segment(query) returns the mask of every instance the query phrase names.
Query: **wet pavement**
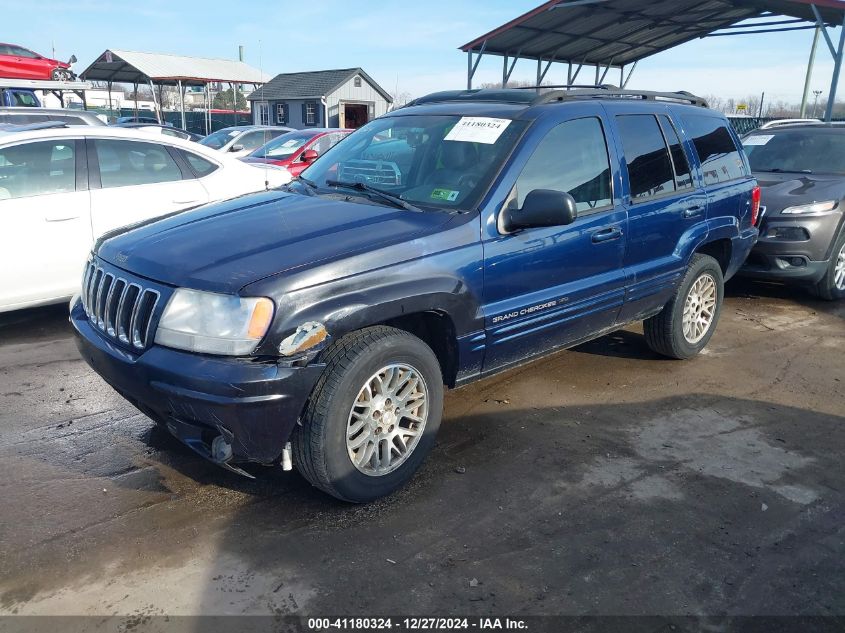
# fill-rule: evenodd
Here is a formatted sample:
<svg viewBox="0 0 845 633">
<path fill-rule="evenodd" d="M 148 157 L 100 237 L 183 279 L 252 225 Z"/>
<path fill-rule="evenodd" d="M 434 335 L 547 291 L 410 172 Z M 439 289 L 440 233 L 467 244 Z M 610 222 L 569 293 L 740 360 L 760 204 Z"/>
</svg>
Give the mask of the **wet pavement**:
<svg viewBox="0 0 845 633">
<path fill-rule="evenodd" d="M 253 482 L 200 460 L 118 396 L 78 358 L 62 306 L 0 315 L 0 613 L 148 616 L 158 614 L 540 614 L 845 615 L 845 306 L 815 301 L 801 292 L 761 284 L 731 283 L 718 332 L 704 354 L 689 362 L 668 361 L 650 353 L 637 326 L 449 394 L 437 447 L 413 482 L 394 496 L 366 506 L 348 506 L 315 491 L 298 474 L 257 466 Z"/>
</svg>

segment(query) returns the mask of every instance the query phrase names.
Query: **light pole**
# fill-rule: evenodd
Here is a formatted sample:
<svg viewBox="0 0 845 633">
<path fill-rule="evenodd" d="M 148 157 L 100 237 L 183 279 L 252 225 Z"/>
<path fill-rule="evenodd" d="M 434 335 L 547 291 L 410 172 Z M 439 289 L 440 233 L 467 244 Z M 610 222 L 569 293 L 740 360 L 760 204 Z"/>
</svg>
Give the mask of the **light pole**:
<svg viewBox="0 0 845 633">
<path fill-rule="evenodd" d="M 816 110 L 819 97 L 822 92 L 821 90 L 814 90 L 813 93 L 815 97 L 814 102 L 812 118 L 816 118 Z"/>
</svg>

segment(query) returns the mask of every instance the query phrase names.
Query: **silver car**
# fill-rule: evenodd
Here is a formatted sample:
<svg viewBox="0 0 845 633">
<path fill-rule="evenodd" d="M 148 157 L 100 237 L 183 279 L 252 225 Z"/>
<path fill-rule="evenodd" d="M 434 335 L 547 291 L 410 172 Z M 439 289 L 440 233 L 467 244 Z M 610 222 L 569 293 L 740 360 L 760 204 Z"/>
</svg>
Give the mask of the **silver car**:
<svg viewBox="0 0 845 633">
<path fill-rule="evenodd" d="M 200 143 L 213 149 L 228 153 L 232 156 L 238 157 L 245 156 L 268 142 L 281 135 L 295 130 L 289 127 L 277 126 L 264 126 L 250 125 L 223 128 L 203 138 Z"/>
</svg>

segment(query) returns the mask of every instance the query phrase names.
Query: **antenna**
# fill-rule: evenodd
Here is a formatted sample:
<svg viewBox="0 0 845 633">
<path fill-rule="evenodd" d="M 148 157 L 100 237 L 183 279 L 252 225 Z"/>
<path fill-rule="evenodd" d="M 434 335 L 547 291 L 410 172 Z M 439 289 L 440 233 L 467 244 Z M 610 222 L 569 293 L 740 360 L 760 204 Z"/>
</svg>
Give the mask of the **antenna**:
<svg viewBox="0 0 845 633">
<path fill-rule="evenodd" d="M 264 77 L 263 70 L 263 55 L 262 40 L 258 39 L 259 51 L 259 70 L 260 78 L 263 82 Z M 269 190 L 269 165 L 266 161 L 266 154 L 263 158 L 263 166 L 265 178 L 265 190 Z M 270 122 L 269 104 L 267 104 L 268 126 Z M 262 83 L 261 88 L 262 92 L 261 97 L 264 98 L 264 84 Z M 261 113 L 259 109 L 259 125 L 261 123 Z M 258 108 L 262 108 L 263 104 L 259 103 Z M 252 113 L 254 119 L 255 113 Z"/>
</svg>

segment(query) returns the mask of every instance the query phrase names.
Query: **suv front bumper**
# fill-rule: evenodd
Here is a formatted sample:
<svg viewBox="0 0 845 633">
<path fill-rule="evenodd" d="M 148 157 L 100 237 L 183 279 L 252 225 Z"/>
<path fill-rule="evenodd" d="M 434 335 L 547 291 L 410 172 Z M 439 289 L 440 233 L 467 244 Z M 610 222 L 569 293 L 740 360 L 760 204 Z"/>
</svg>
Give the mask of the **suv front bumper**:
<svg viewBox="0 0 845 633">
<path fill-rule="evenodd" d="M 317 364 L 301 367 L 287 367 L 246 358 L 224 357 L 196 354 L 155 345 L 137 355 L 118 347 L 92 327 L 80 302 L 76 301 L 71 308 L 70 320 L 73 325 L 77 346 L 84 360 L 118 392 L 145 414 L 168 428 L 172 434 L 203 456 L 223 466 L 238 462 L 272 463 L 278 459 L 324 366 Z M 212 443 L 220 436 L 231 446 L 231 454 L 222 458 L 212 451 Z"/>
<path fill-rule="evenodd" d="M 765 279 L 791 280 L 807 283 L 817 283 L 825 274 L 829 266 L 832 245 L 842 222 L 842 212 L 838 210 L 830 213 L 803 216 L 799 215 L 777 215 L 764 218 L 761 224 L 759 237 L 747 260 L 738 273 L 742 276 Z"/>
</svg>

